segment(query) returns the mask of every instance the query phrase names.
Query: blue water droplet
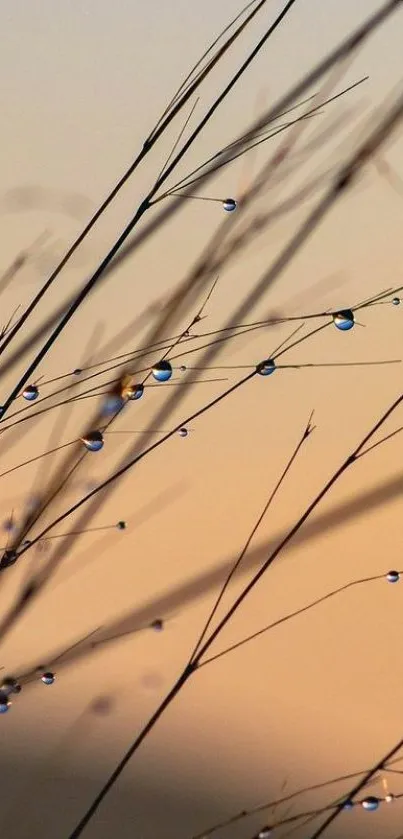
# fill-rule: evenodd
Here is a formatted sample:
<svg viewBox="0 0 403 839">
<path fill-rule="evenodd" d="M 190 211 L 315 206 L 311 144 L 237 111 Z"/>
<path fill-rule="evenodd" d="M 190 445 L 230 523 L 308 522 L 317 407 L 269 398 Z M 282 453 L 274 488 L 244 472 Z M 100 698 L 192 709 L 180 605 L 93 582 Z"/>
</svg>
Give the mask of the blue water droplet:
<svg viewBox="0 0 403 839">
<path fill-rule="evenodd" d="M 227 212 L 232 212 L 236 210 L 237 208 L 237 203 L 235 199 L 231 198 L 226 198 L 223 202 L 223 209 Z"/>
<path fill-rule="evenodd" d="M 373 811 L 377 809 L 378 809 L 379 805 L 380 802 L 378 798 L 374 796 L 369 796 L 362 801 L 362 806 L 365 810 L 369 811 Z"/>
<path fill-rule="evenodd" d="M 88 433 L 85 437 L 81 438 L 81 439 L 88 451 L 92 451 L 93 452 L 98 451 L 103 448 L 104 443 L 103 436 L 100 431 L 93 431 Z"/>
<path fill-rule="evenodd" d="M 45 671 L 41 676 L 41 681 L 46 685 L 51 685 L 54 683 L 55 679 L 55 674 L 50 671 Z"/>
<path fill-rule="evenodd" d="M 36 385 L 28 385 L 24 390 L 22 395 L 25 400 L 29 401 L 33 401 L 38 397 L 39 393 L 39 391 Z"/>
<path fill-rule="evenodd" d="M 339 331 L 347 331 L 351 329 L 355 323 L 353 310 L 347 309 L 334 313 L 332 316 L 334 324 Z"/>
<path fill-rule="evenodd" d="M 270 375 L 275 371 L 276 367 L 275 363 L 273 359 L 266 359 L 257 365 L 256 370 L 260 376 L 266 376 Z"/>
<path fill-rule="evenodd" d="M 171 378 L 172 374 L 172 367 L 169 361 L 165 360 L 161 360 L 161 361 L 154 365 L 152 369 L 152 374 L 154 378 L 159 382 L 166 382 Z"/>
<path fill-rule="evenodd" d="M 139 383 L 140 384 L 134 384 L 127 387 L 124 392 L 125 396 L 130 400 L 136 400 L 142 397 L 144 392 L 144 388 L 143 384 Z"/>
<path fill-rule="evenodd" d="M 0 692 L 0 713 L 2 714 L 6 713 L 9 709 L 11 703 L 6 693 Z"/>
</svg>

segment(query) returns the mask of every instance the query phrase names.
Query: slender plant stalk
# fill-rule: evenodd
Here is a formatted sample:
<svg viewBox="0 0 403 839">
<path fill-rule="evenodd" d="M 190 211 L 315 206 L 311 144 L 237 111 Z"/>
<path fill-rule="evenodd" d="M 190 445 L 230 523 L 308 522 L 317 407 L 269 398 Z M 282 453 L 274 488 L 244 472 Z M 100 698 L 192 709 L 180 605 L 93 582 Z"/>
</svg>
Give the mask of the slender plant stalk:
<svg viewBox="0 0 403 839">
<path fill-rule="evenodd" d="M 367 38 L 396 11 L 401 7 L 401 0 L 390 0 L 348 38 L 299 82 L 260 119 L 256 121 L 247 134 L 248 140 L 254 132 L 259 132 L 271 121 L 275 120 L 279 115 L 293 104 L 295 100 L 302 97 L 307 89 L 313 85 L 334 66 L 361 47 Z M 124 248 L 119 247 L 125 243 L 120 241 L 107 263 L 100 268 L 103 275 L 109 267 L 113 269 L 126 259 L 158 229 L 180 209 L 181 199 L 177 199 L 166 209 L 161 211 L 155 219 L 145 226 L 141 232 L 134 236 L 131 243 Z M 50 316 L 3 365 L 3 374 L 9 370 L 23 354 L 29 351 L 57 320 L 59 313 Z M 207 183 L 211 176 L 211 172 L 207 170 L 200 182 Z M 238 140 L 234 142 L 232 148 L 239 144 L 240 149 L 245 142 L 244 135 Z M 66 312 L 66 304 L 60 309 L 60 313 Z"/>
<path fill-rule="evenodd" d="M 88 223 L 73 243 L 19 320 L 17 324 L 4 341 L 0 348 L 0 356 L 21 329 L 53 283 L 100 218 L 136 170 L 140 164 L 156 143 L 212 70 L 268 0 L 261 0 L 256 7 L 220 49 L 204 70 L 186 89 L 181 97 L 174 103 L 163 120 L 159 121 L 143 144 L 142 148 L 135 159 L 103 202 L 93 215 Z M 138 220 L 147 208 L 147 202 L 142 202 L 141 208 L 136 215 Z"/>
<path fill-rule="evenodd" d="M 403 402 L 403 393 L 392 404 L 377 421 L 352 452 L 334 473 L 277 547 L 265 561 L 240 594 L 235 600 L 230 608 L 187 665 L 167 695 L 133 742 L 76 827 L 68 838 L 75 839 L 80 836 L 110 790 L 142 743 L 191 677 L 197 670 L 199 664 L 214 642 L 274 561 L 299 531 L 305 522 L 341 477 L 354 463 L 357 457 L 367 444 L 386 421 Z M 378 763 L 352 791 L 352 795 L 356 795 L 377 771 L 403 747 L 403 739 Z M 341 803 L 326 821 L 320 830 L 313 835 L 311 839 L 316 839 L 344 807 Z"/>
</svg>

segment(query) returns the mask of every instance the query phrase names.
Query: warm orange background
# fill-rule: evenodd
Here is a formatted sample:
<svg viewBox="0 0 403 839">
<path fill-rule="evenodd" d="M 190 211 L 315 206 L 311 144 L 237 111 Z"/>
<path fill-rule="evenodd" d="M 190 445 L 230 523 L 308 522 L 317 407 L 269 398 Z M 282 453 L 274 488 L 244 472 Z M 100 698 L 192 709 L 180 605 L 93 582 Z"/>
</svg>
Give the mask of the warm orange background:
<svg viewBox="0 0 403 839">
<path fill-rule="evenodd" d="M 257 378 L 193 424 L 188 439 L 174 438 L 133 470 L 115 489 L 90 526 L 104 526 L 125 518 L 129 529 L 83 536 L 46 592 L 3 643 L 1 662 L 7 672 L 24 672 L 100 626 L 100 637 L 141 629 L 157 616 L 168 620 L 163 634 L 145 630 L 60 666 L 53 689 L 30 683 L 0 723 L 3 774 L 0 825 L 10 839 L 65 839 L 119 759 L 179 673 L 202 626 L 230 562 L 240 550 L 314 408 L 317 430 L 306 444 L 250 550 L 250 556 L 223 603 L 228 604 L 267 549 L 291 525 L 334 470 L 401 389 L 401 366 L 286 370 L 268 379 Z M 286 779 L 285 793 L 369 766 L 402 736 L 403 690 L 400 665 L 401 589 L 380 581 L 353 589 L 276 629 L 197 674 L 143 746 L 84 834 L 88 839 L 165 836 L 186 839 L 238 811 L 278 797 Z M 2 270 L 46 228 L 51 232 L 54 262 L 129 164 L 183 76 L 238 8 L 231 0 L 192 2 L 78 0 L 74 3 L 0 1 Z M 219 640 L 217 650 L 344 583 L 401 566 L 401 436 L 363 460 L 344 477 L 257 588 Z M 249 319 L 277 310 L 293 315 L 349 305 L 400 282 L 402 198 L 368 165 L 358 185 L 331 214 Z M 49 379 L 83 364 L 153 300 L 168 298 L 223 219 L 220 204 L 188 201 L 173 221 L 109 279 L 79 313 L 37 373 Z M 183 175 L 236 136 L 380 4 L 378 0 L 300 0 L 191 151 Z M 337 85 L 337 90 L 368 73 L 370 81 L 312 121 L 306 136 L 311 138 L 340 116 L 340 131 L 304 160 L 302 175 L 265 192 L 258 210 L 268 210 L 305 180 L 349 152 L 364 120 L 374 119 L 400 80 L 403 13 L 399 12 L 371 39 Z M 344 335 L 332 327 L 282 358 L 284 363 L 342 362 L 401 358 L 403 309 L 385 305 L 360 313 L 360 326 Z M 42 314 L 78 287 L 108 249 L 157 175 L 182 124 L 181 117 L 157 147 L 47 297 Z M 313 201 L 275 225 L 222 273 L 202 327 L 218 329 L 274 259 Z M 53 411 L 0 440 L 1 471 L 81 433 L 95 406 L 92 399 L 66 412 Z M 204 87 L 191 124 L 195 124 L 282 5 L 272 1 Z M 129 436 L 110 436 L 102 453 L 87 456 L 73 487 L 53 509 L 54 515 L 113 469 L 133 443 Z M 401 823 L 401 803 L 370 813 L 344 814 L 329 835 L 395 839 Z M 42 461 L 1 480 L 1 515 L 19 514 L 34 485 L 42 486 L 57 461 Z M 253 365 L 287 337 L 293 327 L 286 325 L 228 343 L 216 364 Z M 202 194 L 236 197 L 276 147 L 267 143 L 254 158 L 227 167 Z M 30 264 L 2 297 L 2 323 L 38 289 L 45 267 Z M 164 401 L 160 389 L 149 390 L 142 402 L 128 406 L 115 429 L 142 430 Z M 246 372 L 233 370 L 227 382 L 196 386 L 166 426 L 182 420 Z M 10 189 L 37 186 L 42 207 L 7 213 Z M 5 611 L 32 561 L 28 552 L 25 563 L 2 577 L 1 606 Z M 349 788 L 350 783 L 295 800 L 291 813 L 321 806 Z M 81 221 L 56 210 L 49 191 L 82 196 Z M 382 154 L 402 177 L 402 142 L 397 135 Z M 227 830 L 226 836 L 250 837 L 269 815 Z M 112 705 L 108 716 L 95 716 L 90 705 L 98 697 L 109 697 Z M 138 346 L 143 335 L 135 335 L 113 354 Z M 401 410 L 385 429 L 385 433 L 403 423 Z M 397 774 L 389 781 L 392 792 L 403 792 Z M 90 346 L 96 325 L 103 324 L 97 346 Z M 16 375 L 1 383 L 5 398 Z M 73 518 L 56 532 L 72 529 Z M 309 837 L 309 827 L 294 834 Z"/>
</svg>

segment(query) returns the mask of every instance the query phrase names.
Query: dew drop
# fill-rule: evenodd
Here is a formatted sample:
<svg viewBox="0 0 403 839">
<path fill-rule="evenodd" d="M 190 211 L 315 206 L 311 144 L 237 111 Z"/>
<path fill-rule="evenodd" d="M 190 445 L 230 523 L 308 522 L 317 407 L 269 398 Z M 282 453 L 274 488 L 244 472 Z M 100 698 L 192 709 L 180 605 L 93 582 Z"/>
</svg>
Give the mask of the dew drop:
<svg viewBox="0 0 403 839">
<path fill-rule="evenodd" d="M 396 306 L 400 305 L 401 301 L 402 300 L 398 297 L 394 297 L 392 300 L 392 305 Z"/>
<path fill-rule="evenodd" d="M 275 363 L 273 359 L 266 359 L 257 365 L 256 370 L 259 375 L 266 376 L 271 375 L 275 371 L 276 367 Z"/>
<path fill-rule="evenodd" d="M 136 400 L 142 397 L 144 392 L 144 388 L 143 384 L 139 383 L 139 384 L 130 385 L 124 389 L 124 395 L 130 400 Z"/>
<path fill-rule="evenodd" d="M 352 810 L 354 807 L 354 805 L 352 801 L 350 800 L 346 800 L 343 805 L 343 809 L 348 810 Z"/>
<path fill-rule="evenodd" d="M 164 621 L 161 619 L 155 619 L 150 625 L 153 630 L 158 631 L 162 631 L 164 628 Z"/>
<path fill-rule="evenodd" d="M 181 372 L 185 372 L 187 369 L 186 365 L 182 365 L 181 367 L 180 365 L 180 370 Z"/>
<path fill-rule="evenodd" d="M 222 207 L 223 205 L 223 209 L 227 212 L 232 212 L 236 210 L 237 208 L 237 203 L 235 199 L 231 198 L 226 198 L 223 202 Z"/>
<path fill-rule="evenodd" d="M 49 671 L 45 671 L 41 676 L 41 681 L 46 685 L 52 685 L 55 680 L 55 674 Z"/>
<path fill-rule="evenodd" d="M 2 714 L 6 713 L 9 709 L 11 703 L 6 693 L 0 691 L 0 713 Z"/>
<path fill-rule="evenodd" d="M 268 826 L 264 826 L 258 833 L 258 839 L 269 839 L 269 838 L 272 834 L 272 829 Z"/>
<path fill-rule="evenodd" d="M 354 318 L 354 314 L 352 310 L 346 309 L 333 314 L 332 316 L 334 324 L 336 328 L 342 331 L 348 331 L 353 327 L 355 322 Z"/>
<path fill-rule="evenodd" d="M 378 798 L 374 796 L 369 796 L 362 801 L 362 806 L 365 810 L 372 811 L 378 809 L 379 805 L 380 802 Z"/>
<path fill-rule="evenodd" d="M 188 430 L 184 427 L 183 427 L 179 429 L 179 436 L 183 438 L 187 437 L 188 435 Z"/>
<path fill-rule="evenodd" d="M 161 360 L 161 361 L 154 365 L 152 369 L 152 374 L 155 380 L 162 382 L 166 382 L 171 378 L 172 374 L 172 367 L 169 361 L 165 360 Z"/>
<path fill-rule="evenodd" d="M 391 583 L 395 583 L 399 581 L 400 577 L 400 575 L 398 571 L 394 570 L 390 570 L 386 575 L 387 581 Z"/>
<path fill-rule="evenodd" d="M 33 401 L 38 397 L 39 393 L 39 391 L 36 385 L 28 385 L 24 390 L 22 395 L 25 400 L 29 401 Z"/>
<path fill-rule="evenodd" d="M 72 373 L 72 375 L 79 375 L 83 372 L 81 368 L 75 368 Z"/>
<path fill-rule="evenodd" d="M 385 802 L 388 803 L 392 803 L 394 800 L 394 795 L 390 793 L 388 793 L 385 797 Z"/>
<path fill-rule="evenodd" d="M 116 522 L 118 523 L 116 525 L 117 529 L 122 530 L 126 529 L 127 525 L 125 521 L 121 520 L 123 521 Z"/>
<path fill-rule="evenodd" d="M 85 437 L 81 438 L 81 439 L 88 451 L 92 451 L 93 452 L 98 451 L 103 448 L 104 443 L 103 436 L 100 431 L 93 431 L 88 433 Z"/>
</svg>

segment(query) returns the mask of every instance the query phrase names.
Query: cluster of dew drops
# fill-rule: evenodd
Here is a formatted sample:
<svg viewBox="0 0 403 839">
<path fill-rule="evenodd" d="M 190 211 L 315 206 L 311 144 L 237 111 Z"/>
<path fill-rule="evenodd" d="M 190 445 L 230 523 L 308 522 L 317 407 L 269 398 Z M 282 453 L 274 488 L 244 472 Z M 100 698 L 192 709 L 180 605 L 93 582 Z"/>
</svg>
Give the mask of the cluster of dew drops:
<svg viewBox="0 0 403 839">
<path fill-rule="evenodd" d="M 144 386 L 141 382 L 124 387 L 120 393 L 108 396 L 105 402 L 103 411 L 104 415 L 114 414 L 122 408 L 127 400 L 138 400 L 144 395 Z M 345 309 L 334 312 L 331 316 L 334 324 L 337 329 L 344 332 L 351 330 L 356 324 L 353 309 Z M 162 383 L 169 381 L 172 377 L 173 371 L 170 361 L 163 358 L 152 367 L 151 373 L 155 381 Z M 96 452 L 102 449 L 104 445 L 103 433 L 97 429 L 80 438 L 86 449 L 91 452 Z M 262 376 L 269 376 L 276 370 L 275 360 L 270 358 L 259 363 L 256 368 L 256 372 Z M 39 387 L 35 384 L 30 384 L 23 391 L 23 398 L 30 402 L 35 401 L 39 395 Z M 238 207 L 238 202 L 233 198 L 226 198 L 220 202 L 227 213 L 233 213 Z M 183 426 L 179 431 L 179 436 L 183 438 L 188 436 L 188 430 Z M 398 297 L 392 297 L 392 305 L 399 306 L 402 300 Z M 186 371 L 186 366 L 182 365 L 179 370 Z M 74 373 L 80 373 L 81 369 L 76 369 Z"/>
<path fill-rule="evenodd" d="M 6 676 L 0 685 L 0 714 L 6 713 L 9 709 L 12 703 L 11 697 L 21 692 L 22 688 L 21 684 L 14 677 Z M 54 684 L 55 680 L 55 673 L 47 669 L 42 665 L 36 669 L 41 682 L 45 685 L 49 686 Z M 376 810 L 382 800 L 373 796 L 369 796 L 361 802 L 363 808 L 370 811 Z M 399 582 L 400 578 L 400 572 L 396 570 L 391 570 L 386 573 L 385 578 L 388 582 L 393 584 Z M 159 618 L 152 621 L 150 626 L 154 631 L 161 632 L 164 628 L 164 621 Z M 268 827 L 264 827 L 257 835 L 256 839 L 267 839 L 271 835 L 272 829 Z M 346 801 L 343 807 L 345 809 L 351 809 L 356 805 L 350 801 Z M 126 528 L 126 524 L 123 520 L 116 524 L 118 529 L 122 530 Z M 391 802 L 394 797 L 390 794 L 385 797 L 385 802 Z"/>
<path fill-rule="evenodd" d="M 104 415 L 114 414 L 121 409 L 128 400 L 138 400 L 144 395 L 144 386 L 142 382 L 124 387 L 121 393 L 108 396 L 105 402 L 103 411 Z M 14 677 L 5 677 L 0 686 L 0 713 L 4 714 L 8 711 L 12 703 L 11 697 L 21 692 L 22 686 Z M 173 373 L 172 365 L 168 360 L 162 359 L 152 367 L 151 373 L 156 382 L 163 383 L 169 381 Z M 103 433 L 97 429 L 88 433 L 80 439 L 87 450 L 91 452 L 96 452 L 102 449 L 104 445 Z M 34 402 L 40 395 L 38 384 L 32 383 L 25 387 L 22 393 L 23 398 L 28 402 Z M 53 672 L 40 668 L 40 678 L 43 684 L 52 685 L 56 677 Z M 222 201 L 223 209 L 228 213 L 234 212 L 238 205 L 236 200 L 232 198 L 227 198 Z M 178 431 L 180 438 L 188 437 L 188 429 L 182 426 Z M 153 623 L 153 628 L 159 631 L 163 626 L 163 622 L 158 620 Z M 120 530 L 126 527 L 125 522 L 119 522 L 117 526 Z M 76 369 L 74 373 L 79 374 L 82 370 Z M 182 366 L 181 371 L 186 370 L 186 366 Z"/>
<path fill-rule="evenodd" d="M 348 811 L 360 806 L 367 812 L 373 812 L 378 809 L 382 802 L 391 803 L 395 800 L 395 796 L 391 793 L 387 793 L 383 799 L 376 796 L 368 796 L 359 801 L 346 800 L 342 805 L 342 809 Z M 275 828 L 265 824 L 257 833 L 253 839 L 269 839 L 274 835 Z"/>
<path fill-rule="evenodd" d="M 133 401 L 138 400 L 144 395 L 144 385 L 141 383 L 125 386 L 120 393 L 110 395 L 106 398 L 103 410 L 104 415 L 111 415 L 122 409 L 127 400 Z M 164 359 L 155 364 L 152 368 L 151 373 L 155 381 L 160 383 L 164 383 L 170 380 L 173 374 L 173 369 L 171 364 L 168 360 Z M 91 452 L 96 452 L 101 450 L 104 445 L 104 437 L 101 431 L 94 430 L 87 433 L 84 437 L 80 438 L 86 449 Z M 40 391 L 36 384 L 30 384 L 24 390 L 22 395 L 25 400 L 31 402 L 37 399 Z M 184 438 L 188 436 L 188 429 L 182 426 L 178 431 L 179 437 Z M 183 366 L 181 370 L 187 368 Z"/>
<path fill-rule="evenodd" d="M 112 413 L 118 410 L 122 407 L 126 399 L 136 400 L 142 397 L 144 390 L 144 386 L 140 383 L 125 388 L 125 392 L 120 396 L 110 397 L 106 404 L 105 413 Z M 164 359 L 154 365 L 152 369 L 152 375 L 157 382 L 166 382 L 172 377 L 172 367 L 169 361 Z M 39 387 L 34 383 L 26 386 L 22 394 L 25 400 L 31 402 L 36 400 L 39 395 Z M 228 213 L 232 213 L 237 209 L 238 205 L 237 201 L 233 198 L 226 198 L 221 202 L 224 210 Z M 89 451 L 98 451 L 103 446 L 103 440 L 99 440 L 99 432 L 92 444 L 83 440 L 84 444 Z M 180 436 L 187 436 L 186 429 L 180 429 Z M 80 373 L 81 369 L 77 369 L 73 373 Z"/>
<path fill-rule="evenodd" d="M 5 676 L 0 684 L 0 714 L 4 714 L 10 709 L 12 702 L 12 697 L 21 693 L 22 687 L 21 683 L 16 678 L 9 676 Z M 44 685 L 49 686 L 54 684 L 56 677 L 55 673 L 51 670 L 46 668 L 44 665 L 40 665 L 35 671 L 38 678 Z M 164 630 L 165 626 L 165 621 L 161 618 L 156 618 L 149 624 L 149 628 L 156 632 L 160 632 Z M 126 521 L 121 520 L 112 526 L 121 531 L 126 529 L 127 525 Z M 6 526 L 9 527 L 9 522 L 6 522 Z"/>
<path fill-rule="evenodd" d="M 12 703 L 11 697 L 20 693 L 22 689 L 21 685 L 15 678 L 7 676 L 3 678 L 0 688 L 0 714 L 6 713 L 9 709 Z M 48 670 L 41 666 L 38 670 L 40 680 L 43 684 L 48 686 L 53 685 L 55 679 L 55 675 L 52 671 Z"/>
<path fill-rule="evenodd" d="M 104 415 L 112 414 L 121 409 L 127 400 L 138 400 L 144 395 L 144 387 L 142 383 L 130 385 L 124 388 L 121 393 L 107 397 L 104 408 Z M 153 365 L 151 372 L 154 380 L 160 383 L 164 383 L 170 380 L 174 371 L 169 360 L 164 359 Z M 332 319 L 337 329 L 341 331 L 349 331 L 355 323 L 353 310 L 347 309 L 333 314 Z M 103 436 L 100 431 L 93 431 L 81 439 L 88 451 L 98 451 L 104 446 Z M 258 365 L 257 370 L 260 375 L 267 376 L 274 372 L 276 368 L 275 361 L 271 359 L 266 359 Z M 36 400 L 39 395 L 39 387 L 35 384 L 30 384 L 24 390 L 22 395 L 25 400 L 31 402 Z M 186 437 L 188 433 L 186 428 L 182 427 L 179 431 L 180 437 Z M 393 298 L 392 302 L 395 306 L 400 304 L 400 298 Z M 233 200 L 235 205 L 232 209 L 236 209 L 236 202 L 232 199 L 226 199 L 227 203 Z M 187 366 L 181 365 L 180 370 L 185 371 Z"/>
<path fill-rule="evenodd" d="M 144 393 L 144 387 L 142 383 L 126 385 L 120 393 L 109 395 L 106 399 L 103 411 L 104 415 L 110 415 L 120 410 L 128 400 L 132 401 L 140 399 Z M 6 677 L 0 686 L 0 713 L 4 714 L 9 708 L 11 704 L 11 696 L 17 694 L 21 691 L 21 685 L 13 677 Z M 331 316 L 335 327 L 342 332 L 351 330 L 356 324 L 353 309 L 345 309 L 333 313 Z M 163 359 L 153 365 L 150 373 L 157 383 L 165 383 L 171 379 L 173 372 L 172 364 L 167 359 Z M 104 436 L 98 429 L 87 433 L 81 440 L 86 449 L 91 452 L 96 452 L 102 449 L 104 445 Z M 256 371 L 260 376 L 269 376 L 277 369 L 274 359 L 269 358 L 257 364 Z M 21 395 L 27 402 L 34 402 L 38 397 L 40 392 L 37 384 L 28 384 Z M 39 668 L 40 678 L 44 685 L 53 685 L 55 678 L 55 674 L 43 668 Z M 370 796 L 361 802 L 364 809 L 373 810 L 379 806 L 380 799 Z M 228 198 L 222 201 L 223 209 L 229 213 L 234 212 L 238 205 L 236 199 Z M 400 575 L 399 571 L 391 570 L 386 575 L 387 582 L 394 583 L 399 581 Z M 265 826 L 257 835 L 257 839 L 268 839 L 272 832 L 271 828 Z M 180 437 L 184 438 L 188 436 L 188 429 L 182 426 L 178 432 Z M 399 306 L 402 300 L 398 297 L 394 297 L 391 302 L 395 306 Z M 347 801 L 344 808 L 348 809 L 354 805 Z M 125 522 L 118 522 L 121 528 L 125 527 Z M 186 371 L 186 366 L 182 365 L 179 370 Z M 387 796 L 385 800 L 392 800 L 392 796 Z M 78 373 L 82 371 L 77 369 L 73 373 Z"/>
</svg>

